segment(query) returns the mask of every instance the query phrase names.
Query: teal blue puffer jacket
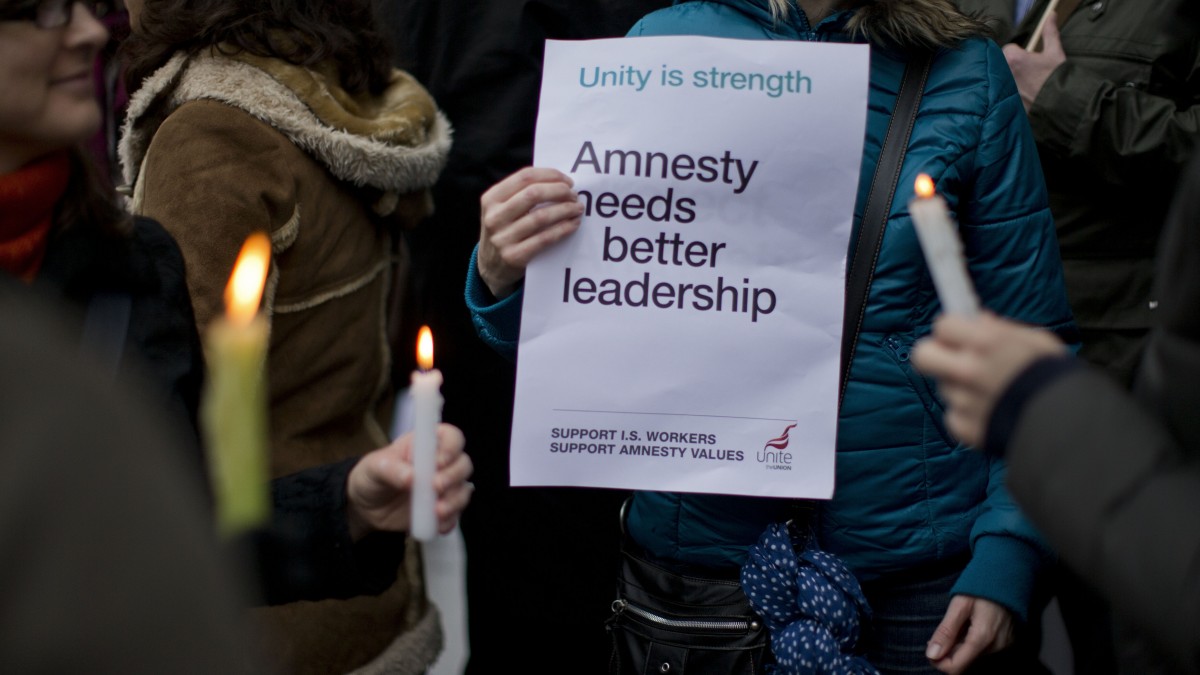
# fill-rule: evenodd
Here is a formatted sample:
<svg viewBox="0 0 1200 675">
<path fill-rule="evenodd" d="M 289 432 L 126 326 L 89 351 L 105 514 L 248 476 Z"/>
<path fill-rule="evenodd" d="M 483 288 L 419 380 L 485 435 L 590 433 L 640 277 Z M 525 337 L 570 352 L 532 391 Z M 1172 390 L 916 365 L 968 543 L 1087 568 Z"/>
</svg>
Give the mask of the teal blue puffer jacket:
<svg viewBox="0 0 1200 675">
<path fill-rule="evenodd" d="M 942 408 L 933 383 L 915 371 L 908 359 L 913 342 L 927 333 L 940 307 L 907 210 L 917 173 L 929 173 L 957 216 L 971 273 L 983 303 L 994 312 L 1067 334 L 1074 332 L 1044 183 L 1029 126 L 1004 56 L 994 43 L 975 37 L 936 54 L 889 218 L 839 421 L 836 496 L 819 510 L 821 546 L 840 555 L 863 581 L 933 561 L 972 556 L 953 591 L 990 599 L 1025 617 L 1034 578 L 1047 555 L 1037 534 L 1019 512 L 1003 486 L 1004 464 L 956 443 L 944 429 Z M 659 558 L 706 566 L 740 566 L 747 550 L 770 521 L 788 518 L 788 504 L 781 501 L 730 496 L 636 492 L 627 521 L 630 537 Z M 702 35 L 733 38 L 852 41 L 846 26 L 854 11 L 832 15 L 813 29 L 799 11 L 774 22 L 766 0 L 699 0 L 680 3 L 646 16 L 629 35 Z M 872 46 L 868 119 L 855 216 L 856 232 L 905 65 L 893 47 Z M 516 348 L 520 294 L 497 303 L 489 297 L 472 260 L 466 298 L 481 337 L 503 352 Z M 875 0 L 874 9 L 886 11 L 888 2 L 916 7 L 935 0 Z"/>
</svg>

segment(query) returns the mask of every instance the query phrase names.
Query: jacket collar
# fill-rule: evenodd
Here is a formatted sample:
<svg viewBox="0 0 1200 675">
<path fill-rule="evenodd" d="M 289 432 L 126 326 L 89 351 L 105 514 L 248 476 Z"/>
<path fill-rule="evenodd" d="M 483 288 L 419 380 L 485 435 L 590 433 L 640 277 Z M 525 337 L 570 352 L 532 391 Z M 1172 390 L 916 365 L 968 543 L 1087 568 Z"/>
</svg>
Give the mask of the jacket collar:
<svg viewBox="0 0 1200 675">
<path fill-rule="evenodd" d="M 133 185 L 154 132 L 169 113 L 187 101 L 213 100 L 238 108 L 278 130 L 329 170 L 338 179 L 392 193 L 406 193 L 431 187 L 444 166 L 451 142 L 451 127 L 422 87 L 408 74 L 395 70 L 389 88 L 379 97 L 352 96 L 336 85 L 336 78 L 329 70 L 300 67 L 274 59 L 243 55 L 227 56 L 216 52 L 189 56 L 178 53 L 147 79 L 131 98 L 119 148 L 125 184 Z"/>
</svg>

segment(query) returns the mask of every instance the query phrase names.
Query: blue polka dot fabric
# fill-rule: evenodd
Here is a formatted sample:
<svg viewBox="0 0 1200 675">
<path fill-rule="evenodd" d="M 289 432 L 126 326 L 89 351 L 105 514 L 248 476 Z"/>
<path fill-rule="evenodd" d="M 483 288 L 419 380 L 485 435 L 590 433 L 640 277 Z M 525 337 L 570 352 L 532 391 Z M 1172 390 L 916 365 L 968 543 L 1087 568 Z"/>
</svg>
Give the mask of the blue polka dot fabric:
<svg viewBox="0 0 1200 675">
<path fill-rule="evenodd" d="M 819 674 L 858 675 L 879 674 L 865 658 L 853 654 L 859 639 L 862 622 L 869 619 L 870 610 L 856 578 L 837 557 L 816 548 L 812 536 L 803 541 L 786 522 L 771 525 L 750 549 L 748 560 L 741 570 L 741 584 L 754 609 L 764 620 L 769 630 L 771 646 L 777 663 L 766 670 L 773 675 L 814 675 Z"/>
</svg>

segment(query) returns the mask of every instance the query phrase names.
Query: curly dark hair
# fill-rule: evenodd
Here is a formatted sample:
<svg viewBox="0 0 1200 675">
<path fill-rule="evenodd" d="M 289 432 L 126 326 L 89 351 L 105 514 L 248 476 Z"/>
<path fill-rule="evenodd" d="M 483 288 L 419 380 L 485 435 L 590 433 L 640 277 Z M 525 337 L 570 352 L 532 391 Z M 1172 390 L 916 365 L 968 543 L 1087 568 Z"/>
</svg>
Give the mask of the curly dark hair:
<svg viewBox="0 0 1200 675">
<path fill-rule="evenodd" d="M 130 90 L 136 90 L 144 79 L 164 64 L 177 52 L 192 54 L 219 47 L 226 53 L 244 53 L 282 59 L 296 65 L 307 66 L 328 62 L 336 64 L 341 86 L 352 94 L 380 94 L 389 83 L 391 68 L 391 47 L 379 30 L 372 0 L 145 0 L 137 25 L 123 47 L 127 68 L 126 76 Z"/>
</svg>

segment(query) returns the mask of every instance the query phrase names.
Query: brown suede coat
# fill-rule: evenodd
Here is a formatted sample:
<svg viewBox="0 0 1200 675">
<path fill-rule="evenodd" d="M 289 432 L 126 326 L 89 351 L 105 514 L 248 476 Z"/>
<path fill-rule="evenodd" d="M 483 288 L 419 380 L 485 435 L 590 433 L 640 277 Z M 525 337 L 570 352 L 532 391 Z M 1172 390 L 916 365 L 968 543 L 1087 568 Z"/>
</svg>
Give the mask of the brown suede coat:
<svg viewBox="0 0 1200 675">
<path fill-rule="evenodd" d="M 187 267 L 187 279 L 200 331 L 222 310 L 223 290 L 242 242 L 254 230 L 269 232 L 274 255 L 263 304 L 271 325 L 268 367 L 272 472 L 276 476 L 362 454 L 385 444 L 392 399 L 386 309 L 402 252 L 394 229 L 427 213 L 427 193 L 444 164 L 450 142 L 448 125 L 422 87 L 399 70 L 381 98 L 353 97 L 340 89 L 331 73 L 252 56 L 176 55 L 134 94 L 120 150 L 126 181 L 133 186 L 133 209 L 161 221 L 181 245 Z M 436 614 L 425 600 L 418 567 L 411 558 L 394 587 L 380 596 L 254 610 L 266 627 L 268 655 L 288 673 L 423 672 L 441 646 Z"/>
</svg>

